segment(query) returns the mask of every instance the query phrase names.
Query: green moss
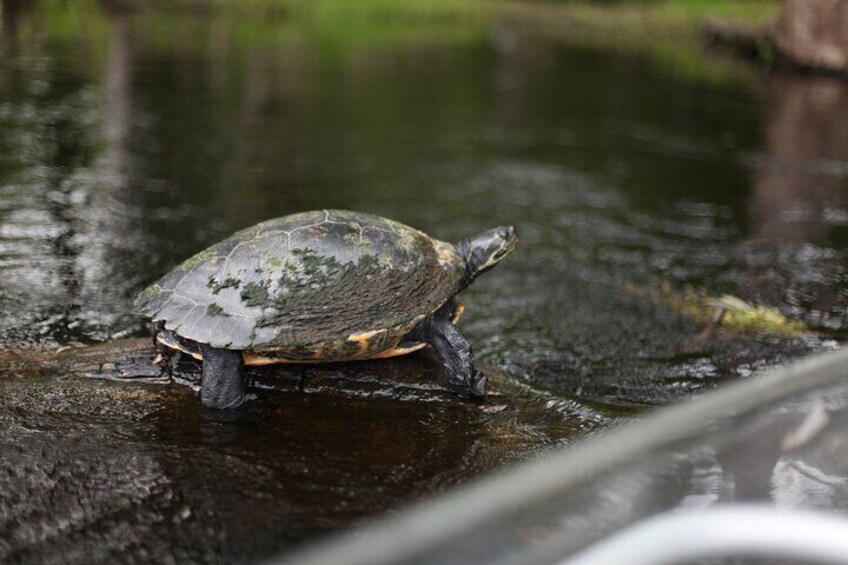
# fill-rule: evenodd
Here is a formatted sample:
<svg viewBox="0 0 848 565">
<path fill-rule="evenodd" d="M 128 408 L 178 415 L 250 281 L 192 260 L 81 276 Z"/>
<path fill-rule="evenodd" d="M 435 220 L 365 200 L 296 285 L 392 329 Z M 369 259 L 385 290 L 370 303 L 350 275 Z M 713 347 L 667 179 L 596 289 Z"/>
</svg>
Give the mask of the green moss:
<svg viewBox="0 0 848 565">
<path fill-rule="evenodd" d="M 808 330 L 802 322 L 790 320 L 774 307 L 763 305 L 754 306 L 736 297 L 729 295 L 724 295 L 718 298 L 709 298 L 703 301 L 708 307 L 725 309 L 726 313 L 722 323 L 725 327 L 738 328 L 773 333 L 778 333 L 790 335 L 800 333 Z"/>
<path fill-rule="evenodd" d="M 157 298 L 161 294 L 163 290 L 159 284 L 153 284 L 145 291 L 148 297 L 152 299 Z"/>
<path fill-rule="evenodd" d="M 358 269 L 367 273 L 366 276 L 376 275 L 379 270 L 381 270 L 381 265 L 385 262 L 373 255 L 365 255 L 360 258 L 358 265 Z M 390 261 L 390 257 L 384 256 L 383 258 Z"/>
<path fill-rule="evenodd" d="M 229 316 L 224 311 L 222 307 L 215 303 L 211 303 L 207 308 L 207 315 L 212 316 Z"/>
<path fill-rule="evenodd" d="M 244 285 L 241 293 L 241 297 L 245 304 L 250 307 L 264 307 L 268 306 L 269 300 L 268 281 L 262 281 L 257 283 L 253 282 Z"/>
<path fill-rule="evenodd" d="M 214 276 L 210 276 L 207 286 L 212 290 L 213 294 L 218 294 L 222 290 L 226 288 L 234 288 L 236 289 L 240 286 L 241 282 L 240 280 L 236 278 L 231 276 L 226 278 L 223 282 L 219 282 Z"/>
<path fill-rule="evenodd" d="M 766 333 L 786 335 L 795 335 L 810 330 L 801 322 L 789 319 L 775 307 L 766 305 L 752 305 L 735 296 L 727 295 L 713 298 L 691 288 L 682 292 L 676 291 L 667 286 L 661 286 L 658 290 L 641 288 L 626 284 L 622 289 L 629 294 L 646 298 L 654 302 L 665 305 L 683 314 L 699 323 L 707 323 L 712 319 L 717 309 L 725 310 L 720 327 L 733 332 L 744 333 Z"/>
<path fill-rule="evenodd" d="M 273 299 L 273 304 L 274 308 L 283 313 L 287 308 L 290 298 L 288 294 L 279 294 Z"/>
<path fill-rule="evenodd" d="M 370 243 L 368 239 L 361 234 L 355 233 L 349 233 L 344 236 L 345 240 L 354 245 L 361 248 L 368 247 Z"/>
<path fill-rule="evenodd" d="M 200 252 L 183 262 L 179 267 L 184 271 L 188 271 L 193 269 L 199 265 L 215 257 L 216 257 L 214 248 L 209 248 Z"/>
<path fill-rule="evenodd" d="M 315 289 L 325 286 L 331 279 L 340 275 L 344 268 L 334 256 L 327 257 L 319 255 L 309 248 L 296 248 L 291 250 L 292 254 L 298 258 L 297 269 L 280 277 L 280 285 L 284 288 L 293 293 L 309 288 Z"/>
<path fill-rule="evenodd" d="M 271 326 L 279 324 L 281 320 L 292 307 L 302 308 L 306 305 L 324 300 L 322 290 L 331 283 L 339 298 L 343 298 L 360 286 L 372 281 L 384 272 L 385 268 L 378 257 L 367 255 L 361 257 L 358 263 L 342 264 L 333 257 L 320 256 L 310 249 L 297 249 L 291 251 L 300 259 L 296 264 L 299 268 L 291 272 L 283 272 L 277 281 L 278 285 L 272 298 L 257 297 L 257 301 L 262 300 L 263 306 L 272 306 L 277 312 L 268 314 L 257 322 L 259 326 Z"/>
</svg>

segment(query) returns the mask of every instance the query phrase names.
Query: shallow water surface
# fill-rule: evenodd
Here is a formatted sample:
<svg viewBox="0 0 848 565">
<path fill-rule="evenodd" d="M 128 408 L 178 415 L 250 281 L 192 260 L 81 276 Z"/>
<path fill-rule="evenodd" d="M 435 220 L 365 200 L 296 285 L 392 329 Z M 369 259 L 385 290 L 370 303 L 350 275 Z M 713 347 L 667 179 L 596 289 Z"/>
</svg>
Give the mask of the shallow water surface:
<svg viewBox="0 0 848 565">
<path fill-rule="evenodd" d="M 354 23 L 342 30 L 323 23 L 218 12 L 136 10 L 92 3 L 4 1 L 0 29 L 0 382 L 0 477 L 0 560 L 46 562 L 100 560 L 129 555 L 181 561 L 252 560 L 548 449 L 628 421 L 646 407 L 685 398 L 778 362 L 834 346 L 845 337 L 848 147 L 845 129 L 848 85 L 828 80 L 770 75 L 728 61 L 712 61 L 683 44 L 689 63 L 569 42 L 508 23 Z M 184 365 L 173 383 L 157 377 L 142 339 L 150 330 L 131 309 L 131 296 L 183 259 L 239 229 L 271 217 L 322 207 L 352 209 L 387 215 L 451 242 L 501 224 L 515 224 L 522 240 L 516 253 L 460 296 L 468 308 L 462 323 L 496 392 L 485 406 L 462 402 L 443 391 L 439 370 L 425 353 L 380 364 L 271 371 L 256 376 L 259 399 L 247 415 L 226 423 L 204 417 L 189 382 L 196 367 Z M 704 326 L 672 307 L 688 290 L 710 296 L 728 293 L 778 310 L 808 330 L 790 335 L 721 331 L 692 343 Z"/>
<path fill-rule="evenodd" d="M 248 562 L 302 540 L 461 483 L 471 477 L 540 452 L 564 439 L 602 428 L 624 416 L 535 392 L 489 366 L 491 396 L 486 404 L 458 401 L 439 381 L 439 364 L 421 353 L 400 359 L 320 369 L 251 370 L 250 379 L 263 394 L 245 410 L 227 414 L 202 411 L 192 386 L 198 379 L 196 365 L 180 366 L 181 383 L 170 383 L 150 367 L 155 353 L 148 341 L 135 339 L 10 362 L 0 388 L 4 404 L 0 412 L 0 507 L 1 555 L 5 562 L 50 562 L 79 563 L 146 560 L 161 562 Z"/>
</svg>

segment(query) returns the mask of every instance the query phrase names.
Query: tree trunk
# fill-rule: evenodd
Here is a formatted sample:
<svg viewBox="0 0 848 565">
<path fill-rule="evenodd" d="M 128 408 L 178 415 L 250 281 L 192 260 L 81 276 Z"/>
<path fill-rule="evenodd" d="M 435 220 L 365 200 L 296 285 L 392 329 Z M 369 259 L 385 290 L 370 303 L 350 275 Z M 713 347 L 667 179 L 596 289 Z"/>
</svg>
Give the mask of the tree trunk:
<svg viewBox="0 0 848 565">
<path fill-rule="evenodd" d="M 848 0 L 786 0 L 782 14 L 775 27 L 773 35 L 774 42 L 781 55 L 793 63 L 804 68 L 831 72 L 844 73 L 848 72 Z"/>
</svg>

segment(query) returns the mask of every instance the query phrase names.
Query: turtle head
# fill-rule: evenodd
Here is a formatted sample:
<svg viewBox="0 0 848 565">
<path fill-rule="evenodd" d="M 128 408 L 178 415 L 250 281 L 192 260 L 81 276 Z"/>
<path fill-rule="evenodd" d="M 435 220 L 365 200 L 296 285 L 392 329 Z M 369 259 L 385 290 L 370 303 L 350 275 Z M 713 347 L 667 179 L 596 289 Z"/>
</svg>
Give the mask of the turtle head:
<svg viewBox="0 0 848 565">
<path fill-rule="evenodd" d="M 516 245 L 518 240 L 515 230 L 512 226 L 501 226 L 487 231 L 474 237 L 460 242 L 457 246 L 458 251 L 465 261 L 467 277 L 466 285 L 471 283 L 478 276 L 491 268 L 512 252 Z"/>
</svg>

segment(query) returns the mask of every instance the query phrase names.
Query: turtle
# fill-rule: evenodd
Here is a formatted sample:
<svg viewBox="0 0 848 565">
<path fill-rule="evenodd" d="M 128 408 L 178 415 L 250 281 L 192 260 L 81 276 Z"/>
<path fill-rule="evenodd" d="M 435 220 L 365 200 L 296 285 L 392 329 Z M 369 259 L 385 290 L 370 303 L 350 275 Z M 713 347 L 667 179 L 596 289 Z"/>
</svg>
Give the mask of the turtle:
<svg viewBox="0 0 848 565">
<path fill-rule="evenodd" d="M 201 402 L 206 408 L 235 409 L 246 402 L 243 366 L 282 363 L 318 363 L 366 360 L 402 355 L 430 346 L 442 360 L 450 387 L 463 398 L 485 398 L 487 378 L 475 369 L 471 343 L 455 325 L 462 311 L 455 296 L 514 250 L 518 238 L 512 225 L 495 228 L 453 245 L 393 220 L 366 213 L 340 210 L 322 210 L 297 213 L 265 221 L 240 231 L 187 259 L 134 297 L 135 308 L 157 325 L 156 343 L 167 348 L 182 351 L 202 361 Z"/>
</svg>

